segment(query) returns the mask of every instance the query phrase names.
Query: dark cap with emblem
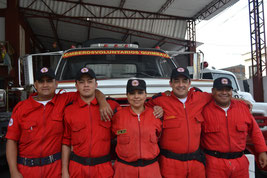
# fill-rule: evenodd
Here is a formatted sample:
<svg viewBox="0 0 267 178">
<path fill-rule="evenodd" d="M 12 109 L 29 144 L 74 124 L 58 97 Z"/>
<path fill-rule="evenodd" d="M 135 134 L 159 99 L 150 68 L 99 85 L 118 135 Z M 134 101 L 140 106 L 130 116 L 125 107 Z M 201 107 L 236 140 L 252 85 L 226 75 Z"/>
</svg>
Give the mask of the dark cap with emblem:
<svg viewBox="0 0 267 178">
<path fill-rule="evenodd" d="M 42 79 L 42 77 L 46 76 L 47 77 L 52 78 L 50 79 L 55 79 L 55 73 L 52 69 L 45 67 L 37 69 L 36 73 L 35 74 L 35 80 L 39 80 L 38 81 Z"/>
<path fill-rule="evenodd" d="M 135 90 L 142 90 L 146 91 L 146 82 L 144 80 L 138 79 L 129 79 L 127 83 L 126 93 L 127 91 L 127 93 L 131 92 Z"/>
<path fill-rule="evenodd" d="M 190 75 L 188 69 L 187 68 L 179 67 L 174 69 L 173 69 L 171 74 L 171 78 L 169 79 L 174 79 L 178 77 L 178 76 L 182 76 L 181 75 L 186 77 L 186 78 L 190 79 Z"/>
<path fill-rule="evenodd" d="M 82 67 L 77 73 L 76 78 L 74 79 L 79 80 L 80 80 L 83 75 L 87 75 L 91 77 L 92 79 L 96 78 L 96 76 L 95 72 L 91 69 L 87 67 Z"/>
<path fill-rule="evenodd" d="M 220 89 L 225 88 L 223 87 L 228 87 L 232 89 L 233 89 L 231 80 L 229 78 L 225 77 L 221 77 L 216 79 L 215 79 L 213 83 L 213 88 Z"/>
</svg>

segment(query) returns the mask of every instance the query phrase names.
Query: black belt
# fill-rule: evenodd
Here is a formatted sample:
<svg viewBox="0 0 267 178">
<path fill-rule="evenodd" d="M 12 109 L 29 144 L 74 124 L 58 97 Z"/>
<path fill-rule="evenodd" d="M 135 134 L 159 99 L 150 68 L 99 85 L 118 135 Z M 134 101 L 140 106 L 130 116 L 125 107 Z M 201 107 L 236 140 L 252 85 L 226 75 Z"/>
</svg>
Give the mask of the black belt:
<svg viewBox="0 0 267 178">
<path fill-rule="evenodd" d="M 59 152 L 57 153 L 46 157 L 40 158 L 25 158 L 18 156 L 17 161 L 18 164 L 20 164 L 31 167 L 36 166 L 41 166 L 53 163 L 54 162 L 61 159 L 61 152 Z"/>
<path fill-rule="evenodd" d="M 82 157 L 77 155 L 72 152 L 71 151 L 70 160 L 72 160 L 83 165 L 87 165 L 92 166 L 100 164 L 111 161 L 110 155 L 109 154 L 101 157 L 92 158 L 86 157 Z"/>
<path fill-rule="evenodd" d="M 204 150 L 205 153 L 211 156 L 213 156 L 219 158 L 230 159 L 234 159 L 242 157 L 244 153 L 243 151 L 241 152 L 234 152 L 224 153 L 216 151 L 208 150 Z"/>
<path fill-rule="evenodd" d="M 138 159 L 137 161 L 132 162 L 128 162 L 119 158 L 117 158 L 117 161 L 122 163 L 136 167 L 143 167 L 151 164 L 157 161 L 158 159 L 158 157 L 155 158 L 151 160 Z"/>
<path fill-rule="evenodd" d="M 203 163 L 205 166 L 205 156 L 202 150 L 200 148 L 194 152 L 190 153 L 180 154 L 175 153 L 165 149 L 161 149 L 160 153 L 164 156 L 168 158 L 174 159 L 182 161 L 196 160 Z"/>
</svg>

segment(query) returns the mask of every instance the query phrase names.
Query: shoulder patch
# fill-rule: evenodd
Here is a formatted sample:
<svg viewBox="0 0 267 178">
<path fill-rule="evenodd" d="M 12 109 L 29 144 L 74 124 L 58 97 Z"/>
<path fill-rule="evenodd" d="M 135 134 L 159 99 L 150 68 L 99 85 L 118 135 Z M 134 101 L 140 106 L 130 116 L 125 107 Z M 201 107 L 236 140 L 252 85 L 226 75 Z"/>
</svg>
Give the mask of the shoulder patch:
<svg viewBox="0 0 267 178">
<path fill-rule="evenodd" d="M 193 87 L 195 92 L 204 92 L 202 90 L 197 87 Z"/>
<path fill-rule="evenodd" d="M 13 124 L 14 123 L 13 118 L 10 118 L 8 126 L 11 127 Z"/>
<path fill-rule="evenodd" d="M 157 98 L 163 95 L 161 94 L 163 93 L 158 93 L 154 95 L 153 94 L 152 99 L 153 99 Z"/>
</svg>

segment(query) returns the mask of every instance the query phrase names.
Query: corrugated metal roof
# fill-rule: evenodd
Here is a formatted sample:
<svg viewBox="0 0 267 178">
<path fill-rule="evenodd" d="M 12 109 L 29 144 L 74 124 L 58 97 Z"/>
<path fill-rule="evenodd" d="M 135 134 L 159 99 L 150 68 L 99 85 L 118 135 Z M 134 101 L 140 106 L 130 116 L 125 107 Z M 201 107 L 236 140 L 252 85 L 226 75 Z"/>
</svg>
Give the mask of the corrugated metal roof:
<svg viewBox="0 0 267 178">
<path fill-rule="evenodd" d="M 145 47 L 151 47 L 163 41 L 161 46 L 170 46 L 169 40 L 180 40 L 186 46 L 186 42 L 187 20 L 195 15 L 206 6 L 216 0 L 177 0 L 170 1 L 170 5 L 160 14 L 156 14 L 163 6 L 166 0 L 126 0 L 123 6 L 119 7 L 121 0 L 81 0 L 83 1 L 75 0 L 19 0 L 21 10 L 32 29 L 38 38 L 45 38 L 45 36 L 53 38 L 57 34 L 60 43 L 77 43 L 85 41 L 89 38 L 94 38 L 99 36 L 104 37 L 104 36 L 127 40 L 130 38 L 136 38 L 141 41 L 144 40 L 141 36 L 152 41 L 143 43 L 149 46 Z M 51 20 L 56 28 L 55 32 L 51 27 Z M 169 43 L 169 45 L 162 45 L 165 43 Z M 50 49 L 51 45 L 45 48 Z M 181 48 L 181 46 L 175 48 L 177 49 Z M 234 2 L 238 0 L 231 0 Z"/>
</svg>

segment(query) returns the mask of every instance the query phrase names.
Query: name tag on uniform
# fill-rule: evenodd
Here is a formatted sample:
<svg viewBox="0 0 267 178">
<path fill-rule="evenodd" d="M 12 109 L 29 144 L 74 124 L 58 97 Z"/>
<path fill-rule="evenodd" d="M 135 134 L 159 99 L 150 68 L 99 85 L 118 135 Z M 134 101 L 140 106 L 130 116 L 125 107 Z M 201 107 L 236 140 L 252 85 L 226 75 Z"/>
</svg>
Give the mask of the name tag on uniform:
<svg viewBox="0 0 267 178">
<path fill-rule="evenodd" d="M 123 130 L 118 130 L 117 133 L 117 135 L 124 134 L 126 133 L 126 129 L 121 129 Z"/>
<path fill-rule="evenodd" d="M 165 118 L 165 120 L 170 119 L 175 119 L 177 117 L 175 116 L 169 116 Z"/>
</svg>

